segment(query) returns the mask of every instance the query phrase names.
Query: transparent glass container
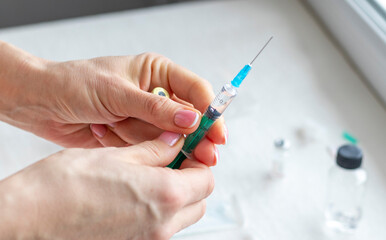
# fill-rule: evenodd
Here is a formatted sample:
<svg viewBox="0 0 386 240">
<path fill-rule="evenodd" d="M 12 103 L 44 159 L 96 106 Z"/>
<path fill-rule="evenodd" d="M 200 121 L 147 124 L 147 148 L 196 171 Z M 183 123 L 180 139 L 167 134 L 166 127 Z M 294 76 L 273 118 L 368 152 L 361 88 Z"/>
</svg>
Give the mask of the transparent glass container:
<svg viewBox="0 0 386 240">
<path fill-rule="evenodd" d="M 285 139 L 279 138 L 274 141 L 274 149 L 272 155 L 272 160 L 271 177 L 274 178 L 280 178 L 284 177 L 285 173 L 285 168 L 286 162 L 288 159 L 289 154 L 289 150 L 291 145 L 289 141 Z"/>
<path fill-rule="evenodd" d="M 360 167 L 353 169 L 347 169 L 335 164 L 329 171 L 327 190 L 327 194 L 325 214 L 326 222 L 327 226 L 339 231 L 346 232 L 351 232 L 357 228 L 359 222 L 362 217 L 362 203 L 364 195 L 367 178 L 367 174 L 365 170 Z"/>
</svg>

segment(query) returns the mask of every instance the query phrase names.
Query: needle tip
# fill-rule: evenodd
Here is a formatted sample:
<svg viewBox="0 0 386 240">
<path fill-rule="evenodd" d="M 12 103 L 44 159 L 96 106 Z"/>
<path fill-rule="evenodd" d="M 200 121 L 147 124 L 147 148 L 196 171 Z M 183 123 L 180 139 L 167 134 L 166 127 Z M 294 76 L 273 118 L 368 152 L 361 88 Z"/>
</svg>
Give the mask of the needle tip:
<svg viewBox="0 0 386 240">
<path fill-rule="evenodd" d="M 273 37 L 272 35 L 269 39 L 257 54 L 249 64 L 251 66 L 256 59 L 264 49 L 269 43 L 273 38 Z"/>
</svg>

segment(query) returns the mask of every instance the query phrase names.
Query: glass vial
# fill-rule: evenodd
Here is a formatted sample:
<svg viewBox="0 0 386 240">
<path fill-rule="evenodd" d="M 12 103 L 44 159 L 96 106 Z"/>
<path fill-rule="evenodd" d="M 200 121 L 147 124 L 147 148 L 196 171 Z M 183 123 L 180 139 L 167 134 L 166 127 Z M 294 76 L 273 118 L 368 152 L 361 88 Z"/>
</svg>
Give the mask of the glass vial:
<svg viewBox="0 0 386 240">
<path fill-rule="evenodd" d="M 286 159 L 289 155 L 290 143 L 288 140 L 283 139 L 279 138 L 281 139 L 276 139 L 274 142 L 274 150 L 272 158 L 272 163 L 271 176 L 274 178 L 280 178 L 284 177 L 285 165 Z"/>
<path fill-rule="evenodd" d="M 336 158 L 336 164 L 330 169 L 328 178 L 327 195 L 325 214 L 326 222 L 327 226 L 332 228 L 335 230 L 345 232 L 351 232 L 356 229 L 362 216 L 362 203 L 367 175 L 366 171 L 361 167 L 363 155 L 361 150 L 354 145 L 343 145 L 338 150 Z"/>
</svg>

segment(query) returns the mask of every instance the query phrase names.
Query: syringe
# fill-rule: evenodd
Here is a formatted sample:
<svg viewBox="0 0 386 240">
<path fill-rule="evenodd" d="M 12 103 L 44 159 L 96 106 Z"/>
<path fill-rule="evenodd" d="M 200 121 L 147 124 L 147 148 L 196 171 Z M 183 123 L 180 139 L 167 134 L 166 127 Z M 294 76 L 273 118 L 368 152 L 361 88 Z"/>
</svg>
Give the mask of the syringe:
<svg viewBox="0 0 386 240">
<path fill-rule="evenodd" d="M 264 49 L 272 39 L 274 37 L 270 37 L 270 38 L 261 49 L 258 53 L 249 64 L 245 65 L 231 82 L 225 84 L 212 102 L 208 107 L 206 111 L 202 117 L 199 127 L 192 133 L 186 137 L 185 142 L 180 152 L 174 160 L 167 167 L 174 169 L 178 169 L 186 158 L 190 158 L 193 151 L 198 144 L 208 131 L 213 124 L 222 114 L 237 94 L 240 85 L 247 75 L 251 69 L 253 63 L 259 55 Z"/>
</svg>

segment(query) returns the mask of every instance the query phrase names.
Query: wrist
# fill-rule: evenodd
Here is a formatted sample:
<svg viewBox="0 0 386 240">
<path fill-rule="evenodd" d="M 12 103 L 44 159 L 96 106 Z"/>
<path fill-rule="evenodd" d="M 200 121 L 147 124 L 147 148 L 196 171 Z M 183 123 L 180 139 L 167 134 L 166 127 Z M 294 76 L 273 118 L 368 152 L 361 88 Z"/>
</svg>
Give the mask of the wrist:
<svg viewBox="0 0 386 240">
<path fill-rule="evenodd" d="M 34 56 L 9 44 L 0 41 L 0 94 L 2 97 L 0 100 L 0 120 L 21 128 L 27 130 L 32 126 L 36 116 L 31 115 L 30 112 L 34 109 L 42 107 L 42 103 L 41 99 L 44 92 L 44 83 L 41 82 L 45 79 L 38 77 L 45 71 L 48 61 Z"/>
</svg>

